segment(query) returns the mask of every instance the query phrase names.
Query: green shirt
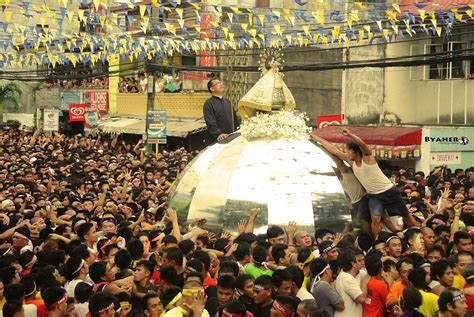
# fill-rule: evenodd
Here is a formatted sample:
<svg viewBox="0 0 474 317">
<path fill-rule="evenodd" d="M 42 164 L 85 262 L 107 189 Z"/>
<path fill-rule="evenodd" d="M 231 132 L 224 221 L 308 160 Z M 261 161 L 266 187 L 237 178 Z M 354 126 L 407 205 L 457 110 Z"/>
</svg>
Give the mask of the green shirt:
<svg viewBox="0 0 474 317">
<path fill-rule="evenodd" d="M 255 279 L 263 275 L 273 276 L 273 271 L 269 269 L 262 269 L 255 266 L 254 264 L 250 263 L 245 265 L 242 271 L 245 275 L 246 274 L 250 275 Z"/>
</svg>

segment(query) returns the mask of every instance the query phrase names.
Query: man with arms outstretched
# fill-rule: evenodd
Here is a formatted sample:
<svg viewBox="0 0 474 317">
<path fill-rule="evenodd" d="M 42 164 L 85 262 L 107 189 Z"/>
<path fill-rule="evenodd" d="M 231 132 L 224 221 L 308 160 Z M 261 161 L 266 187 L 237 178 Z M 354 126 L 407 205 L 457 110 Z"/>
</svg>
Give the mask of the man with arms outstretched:
<svg viewBox="0 0 474 317">
<path fill-rule="evenodd" d="M 353 134 L 347 129 L 342 129 L 342 134 L 352 139 L 347 145 L 347 153 L 344 153 L 328 142 L 318 137 L 312 136 L 313 140 L 318 141 L 327 151 L 350 164 L 354 174 L 366 191 L 369 205 L 371 224 L 371 231 L 374 238 L 377 238 L 381 230 L 381 221 L 384 214 L 384 209 L 388 210 L 388 215 L 393 216 L 402 216 L 409 226 L 416 226 L 418 225 L 414 219 L 409 213 L 401 197 L 400 192 L 383 173 L 379 167 L 376 160 L 371 151 L 365 142 L 357 136 Z M 387 225 L 393 231 L 397 228 L 388 220 Z M 359 219 L 369 218 L 368 215 L 358 215 Z"/>
</svg>

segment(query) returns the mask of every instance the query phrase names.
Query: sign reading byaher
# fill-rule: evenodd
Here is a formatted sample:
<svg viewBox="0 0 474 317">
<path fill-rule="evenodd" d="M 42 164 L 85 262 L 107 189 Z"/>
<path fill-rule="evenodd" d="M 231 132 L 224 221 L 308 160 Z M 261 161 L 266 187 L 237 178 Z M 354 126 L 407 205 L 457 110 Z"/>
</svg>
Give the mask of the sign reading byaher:
<svg viewBox="0 0 474 317">
<path fill-rule="evenodd" d="M 464 136 L 458 137 L 430 137 L 426 136 L 424 139 L 425 142 L 437 143 L 442 144 L 455 144 L 466 145 L 470 142 L 469 141 L 468 137 Z"/>
</svg>

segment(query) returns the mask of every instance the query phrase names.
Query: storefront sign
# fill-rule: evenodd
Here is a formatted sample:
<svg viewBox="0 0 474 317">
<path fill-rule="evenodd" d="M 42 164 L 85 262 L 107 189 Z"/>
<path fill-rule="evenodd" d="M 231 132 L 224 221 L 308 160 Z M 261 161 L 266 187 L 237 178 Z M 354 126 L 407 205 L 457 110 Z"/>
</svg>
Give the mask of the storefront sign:
<svg viewBox="0 0 474 317">
<path fill-rule="evenodd" d="M 57 110 L 53 109 L 44 109 L 44 115 L 43 119 L 44 124 L 43 129 L 45 131 L 58 131 L 59 129 L 59 113 Z"/>
<path fill-rule="evenodd" d="M 153 144 L 166 144 L 167 140 L 167 132 L 166 128 L 167 120 L 167 114 L 165 110 L 149 110 L 147 113 L 147 123 L 146 128 L 148 143 Z"/>
<path fill-rule="evenodd" d="M 318 116 L 317 119 L 317 128 L 320 129 L 325 127 L 329 125 L 341 125 L 342 123 L 342 116 L 340 115 L 329 115 L 327 116 Z"/>
<path fill-rule="evenodd" d="M 431 156 L 431 162 L 433 165 L 450 164 L 461 164 L 461 159 L 462 155 L 461 152 L 444 152 L 440 153 L 432 153 Z"/>
<path fill-rule="evenodd" d="M 108 110 L 108 92 L 106 91 L 87 91 L 85 94 L 85 102 L 87 109 L 88 112 L 107 112 Z"/>
<path fill-rule="evenodd" d="M 72 122 L 81 122 L 85 121 L 86 104 L 70 104 L 69 107 L 69 121 Z"/>
</svg>

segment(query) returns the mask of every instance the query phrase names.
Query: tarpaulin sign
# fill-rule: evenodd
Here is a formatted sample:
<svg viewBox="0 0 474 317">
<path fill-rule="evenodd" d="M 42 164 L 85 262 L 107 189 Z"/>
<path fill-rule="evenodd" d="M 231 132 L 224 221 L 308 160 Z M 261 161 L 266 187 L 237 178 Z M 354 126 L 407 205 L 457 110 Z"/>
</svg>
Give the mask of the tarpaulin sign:
<svg viewBox="0 0 474 317">
<path fill-rule="evenodd" d="M 87 111 L 90 112 L 107 112 L 108 110 L 108 92 L 106 91 L 87 91 L 85 94 L 86 99 L 85 102 L 87 106 Z"/>
</svg>

